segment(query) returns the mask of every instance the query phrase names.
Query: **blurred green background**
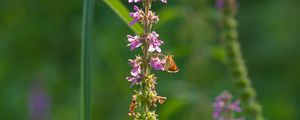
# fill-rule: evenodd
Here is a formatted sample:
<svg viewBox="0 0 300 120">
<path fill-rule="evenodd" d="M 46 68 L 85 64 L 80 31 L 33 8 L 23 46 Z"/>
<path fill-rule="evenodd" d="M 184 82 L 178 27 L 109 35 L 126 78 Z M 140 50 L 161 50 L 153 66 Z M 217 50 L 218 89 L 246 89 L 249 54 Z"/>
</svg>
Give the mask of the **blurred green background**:
<svg viewBox="0 0 300 120">
<path fill-rule="evenodd" d="M 80 57 L 81 40 L 82 0 L 0 0 L 0 120 L 79 120 Z M 162 48 L 164 52 L 170 51 L 174 56 L 181 71 L 176 74 L 172 74 L 156 71 L 158 78 L 158 91 L 160 95 L 168 97 L 166 103 L 158 107 L 159 120 L 211 120 L 212 104 L 214 97 L 225 89 L 234 93 L 226 62 L 226 55 L 224 49 L 224 41 L 219 39 L 218 16 L 213 0 L 170 0 L 167 5 L 155 3 L 153 7 L 159 15 L 161 20 L 154 28 L 165 42 Z M 300 13 L 299 0 L 239 0 L 239 13 L 237 17 L 239 21 L 240 42 L 250 77 L 258 93 L 257 98 L 262 104 L 265 117 L 269 120 L 300 120 L 300 93 L 300 79 L 300 39 Z M 127 64 L 127 59 L 133 58 L 137 54 L 141 54 L 137 51 L 131 52 L 127 46 L 126 34 L 134 34 L 122 20 L 101 0 L 95 0 L 95 18 L 93 38 L 92 109 L 92 119 L 97 120 L 126 120 L 132 92 L 125 77 L 129 75 L 130 68 Z M 126 0 L 121 1 L 132 11 L 132 5 L 128 4 Z"/>
</svg>

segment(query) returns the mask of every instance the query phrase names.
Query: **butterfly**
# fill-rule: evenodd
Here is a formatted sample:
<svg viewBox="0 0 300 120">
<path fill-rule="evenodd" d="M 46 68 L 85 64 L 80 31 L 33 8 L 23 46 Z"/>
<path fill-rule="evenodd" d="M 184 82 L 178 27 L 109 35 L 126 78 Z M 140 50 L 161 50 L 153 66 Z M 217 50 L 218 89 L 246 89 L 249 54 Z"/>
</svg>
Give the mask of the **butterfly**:
<svg viewBox="0 0 300 120">
<path fill-rule="evenodd" d="M 170 73 L 175 73 L 179 71 L 179 69 L 176 64 L 172 57 L 172 55 L 167 55 L 165 59 L 166 61 L 164 67 L 165 71 L 169 72 Z"/>
</svg>

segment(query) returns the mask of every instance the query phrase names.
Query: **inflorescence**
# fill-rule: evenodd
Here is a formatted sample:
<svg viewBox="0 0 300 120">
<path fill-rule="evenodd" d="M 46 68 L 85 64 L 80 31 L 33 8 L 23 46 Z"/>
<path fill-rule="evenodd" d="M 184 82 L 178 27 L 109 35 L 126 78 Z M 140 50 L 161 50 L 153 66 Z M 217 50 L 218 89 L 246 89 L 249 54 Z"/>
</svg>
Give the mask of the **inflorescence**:
<svg viewBox="0 0 300 120">
<path fill-rule="evenodd" d="M 213 118 L 216 120 L 244 120 L 244 118 L 235 118 L 235 113 L 238 113 L 242 111 L 240 105 L 240 101 L 238 100 L 232 102 L 232 96 L 229 92 L 225 91 L 215 98 L 215 102 L 213 104 L 214 111 L 213 114 Z"/>
<path fill-rule="evenodd" d="M 134 91 L 134 95 L 132 95 L 132 101 L 129 107 L 129 111 L 128 115 L 137 120 L 157 120 L 157 116 L 156 111 L 157 103 L 163 104 L 167 97 L 158 96 L 155 88 L 157 77 L 151 73 L 151 69 L 162 71 L 172 72 L 173 73 L 178 71 L 178 68 L 173 60 L 171 55 L 165 55 L 161 53 L 162 51 L 160 46 L 164 43 L 156 32 L 151 30 L 153 24 L 157 23 L 159 21 L 159 17 L 155 13 L 151 11 L 151 5 L 154 0 L 129 0 L 129 3 L 141 3 L 143 7 L 139 7 L 136 5 L 133 6 L 134 12 L 130 13 L 130 16 L 134 19 L 128 24 L 131 25 L 139 23 L 143 25 L 144 31 L 141 35 L 126 35 L 129 42 L 128 46 L 129 46 L 131 51 L 141 48 L 143 54 L 142 56 L 138 55 L 133 59 L 129 59 L 129 64 L 132 68 L 130 73 L 131 75 L 125 78 L 131 83 L 131 88 L 137 88 Z M 159 0 L 163 3 L 167 3 L 167 0 Z"/>
</svg>

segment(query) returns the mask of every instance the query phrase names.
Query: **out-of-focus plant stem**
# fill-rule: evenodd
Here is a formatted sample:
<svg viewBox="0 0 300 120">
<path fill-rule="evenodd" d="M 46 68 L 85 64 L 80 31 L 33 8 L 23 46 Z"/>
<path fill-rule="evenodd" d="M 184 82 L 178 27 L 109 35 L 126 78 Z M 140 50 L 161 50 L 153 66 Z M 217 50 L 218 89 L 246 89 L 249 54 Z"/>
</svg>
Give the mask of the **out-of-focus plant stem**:
<svg viewBox="0 0 300 120">
<path fill-rule="evenodd" d="M 223 32 L 224 38 L 226 42 L 227 53 L 229 61 L 229 66 L 231 70 L 232 75 L 234 78 L 234 82 L 237 87 L 236 92 L 238 92 L 241 98 L 241 100 L 245 107 L 245 114 L 246 120 L 262 120 L 264 119 L 262 113 L 261 107 L 258 102 L 255 101 L 256 96 L 256 92 L 251 83 L 251 81 L 249 77 L 248 76 L 247 69 L 244 62 L 242 55 L 242 54 L 238 40 L 237 23 L 235 17 L 237 10 L 237 5 L 236 0 L 224 0 L 223 16 L 222 21 L 223 19 Z"/>
<path fill-rule="evenodd" d="M 82 29 L 82 39 L 81 58 L 81 101 L 80 120 L 90 120 L 90 110 L 91 84 L 91 59 L 92 53 L 91 55 L 92 49 L 92 28 L 93 24 L 94 4 L 94 0 L 84 0 L 83 10 Z"/>
</svg>

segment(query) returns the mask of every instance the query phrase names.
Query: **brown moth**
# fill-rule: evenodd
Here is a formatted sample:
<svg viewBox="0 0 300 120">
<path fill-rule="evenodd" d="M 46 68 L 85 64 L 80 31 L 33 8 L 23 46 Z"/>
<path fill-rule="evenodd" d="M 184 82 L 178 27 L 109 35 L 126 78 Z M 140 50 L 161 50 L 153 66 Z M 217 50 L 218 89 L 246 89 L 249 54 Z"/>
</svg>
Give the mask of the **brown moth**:
<svg viewBox="0 0 300 120">
<path fill-rule="evenodd" d="M 167 55 L 165 59 L 166 61 L 164 67 L 165 71 L 169 72 L 170 73 L 175 73 L 179 71 L 179 69 L 176 64 L 172 57 L 172 55 Z"/>
</svg>

